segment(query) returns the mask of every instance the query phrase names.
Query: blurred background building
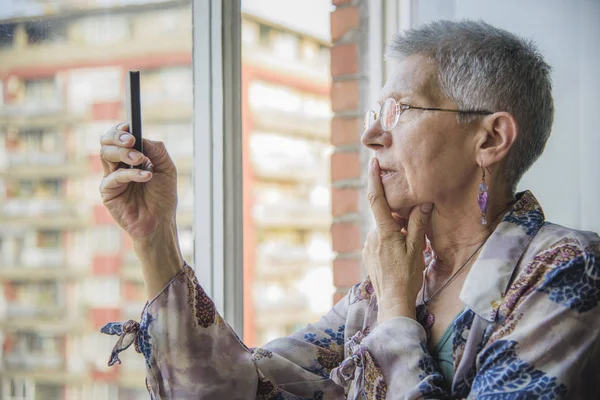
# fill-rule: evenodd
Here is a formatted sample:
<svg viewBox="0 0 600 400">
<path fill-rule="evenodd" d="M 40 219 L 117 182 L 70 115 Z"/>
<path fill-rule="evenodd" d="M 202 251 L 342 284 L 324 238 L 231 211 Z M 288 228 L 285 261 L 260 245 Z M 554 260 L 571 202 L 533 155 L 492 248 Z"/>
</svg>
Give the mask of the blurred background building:
<svg viewBox="0 0 600 400">
<path fill-rule="evenodd" d="M 18 2 L 5 0 L 0 15 L 0 352 L 0 398 L 13 400 L 54 399 L 146 399 L 143 357 L 131 350 L 122 354 L 123 365 L 110 368 L 105 364 L 116 338 L 99 334 L 99 328 L 109 321 L 138 319 L 146 299 L 142 279 L 132 243 L 103 207 L 98 191 L 103 169 L 98 156 L 100 135 L 125 118 L 125 73 L 131 69 L 141 69 L 144 137 L 164 141 L 178 168 L 179 209 L 177 215 L 182 252 L 187 260 L 193 261 L 193 214 L 192 55 L 191 9 L 189 0 L 147 1 L 104 1 Z M 331 270 L 329 168 L 330 83 L 328 25 L 310 32 L 310 23 L 301 27 L 270 16 L 264 6 L 248 0 L 242 22 L 243 62 L 244 224 L 244 282 L 245 342 L 252 347 L 318 319 L 331 305 L 333 289 Z M 315 21 L 328 23 L 327 8 L 325 17 Z"/>
</svg>

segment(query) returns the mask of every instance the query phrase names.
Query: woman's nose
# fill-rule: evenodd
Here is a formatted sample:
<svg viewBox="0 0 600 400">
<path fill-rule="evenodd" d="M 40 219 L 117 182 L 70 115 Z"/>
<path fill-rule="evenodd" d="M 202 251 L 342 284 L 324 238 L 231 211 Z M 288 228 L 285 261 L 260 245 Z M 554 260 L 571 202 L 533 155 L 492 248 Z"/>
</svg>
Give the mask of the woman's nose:
<svg viewBox="0 0 600 400">
<path fill-rule="evenodd" d="M 372 150 L 377 150 L 390 145 L 391 143 L 391 137 L 389 132 L 385 132 L 381 127 L 380 121 L 377 121 L 364 131 L 361 137 L 361 143 Z"/>
</svg>

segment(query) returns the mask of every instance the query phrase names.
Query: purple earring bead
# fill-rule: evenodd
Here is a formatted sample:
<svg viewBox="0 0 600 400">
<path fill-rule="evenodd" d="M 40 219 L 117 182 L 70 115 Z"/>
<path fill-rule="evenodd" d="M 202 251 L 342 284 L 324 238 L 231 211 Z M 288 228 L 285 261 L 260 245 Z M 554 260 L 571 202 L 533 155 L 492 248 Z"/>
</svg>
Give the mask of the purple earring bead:
<svg viewBox="0 0 600 400">
<path fill-rule="evenodd" d="M 488 193 L 488 188 L 487 184 L 483 183 L 479 185 L 480 192 L 478 196 L 478 204 L 480 208 L 481 214 L 482 219 L 481 220 L 482 225 L 486 225 L 487 221 L 485 217 L 487 211 Z"/>
</svg>

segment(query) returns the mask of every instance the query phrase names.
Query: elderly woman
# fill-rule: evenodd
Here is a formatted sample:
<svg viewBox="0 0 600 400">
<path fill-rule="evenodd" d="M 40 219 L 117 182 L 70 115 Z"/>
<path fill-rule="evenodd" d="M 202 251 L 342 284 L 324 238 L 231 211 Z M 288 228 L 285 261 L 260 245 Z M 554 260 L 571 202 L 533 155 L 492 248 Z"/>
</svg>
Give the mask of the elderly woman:
<svg viewBox="0 0 600 400">
<path fill-rule="evenodd" d="M 154 399 L 359 399 L 475 398 L 512 399 L 596 398 L 600 385 L 596 376 L 600 360 L 600 238 L 594 233 L 577 231 L 545 221 L 542 208 L 531 192 L 514 193 L 520 178 L 542 153 L 553 123 L 553 106 L 549 67 L 532 44 L 485 23 L 439 21 L 394 38 L 387 57 L 396 67 L 382 90 L 377 110 L 367 112 L 362 143 L 375 152 L 369 167 L 369 200 L 376 223 L 365 244 L 363 255 L 369 277 L 357 285 L 317 323 L 258 348 L 247 348 L 218 313 L 179 251 L 175 222 L 176 198 L 176 170 L 163 144 L 144 140 L 145 156 L 129 150 L 134 143 L 124 124 L 106 133 L 101 141 L 105 175 L 101 185 L 102 200 L 120 226 L 130 234 L 143 268 L 149 299 L 139 322 L 109 323 L 102 332 L 121 336 L 108 364 L 119 362 L 118 354 L 132 343 L 146 358 L 148 389 Z M 136 165 L 145 160 L 149 172 L 120 168 L 121 163 Z"/>
</svg>

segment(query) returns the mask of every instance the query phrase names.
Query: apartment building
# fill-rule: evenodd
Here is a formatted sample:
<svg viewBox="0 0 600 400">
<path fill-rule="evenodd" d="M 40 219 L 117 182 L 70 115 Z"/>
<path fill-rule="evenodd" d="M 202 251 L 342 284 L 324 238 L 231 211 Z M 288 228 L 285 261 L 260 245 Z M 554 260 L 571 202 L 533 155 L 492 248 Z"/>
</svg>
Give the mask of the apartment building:
<svg viewBox="0 0 600 400">
<path fill-rule="evenodd" d="M 103 170 L 98 156 L 100 134 L 124 119 L 125 73 L 131 69 L 141 69 L 144 133 L 148 138 L 164 141 L 177 166 L 179 175 L 179 207 L 177 216 L 183 257 L 193 261 L 193 210 L 192 59 L 191 10 L 189 1 L 173 0 L 161 2 L 102 2 L 83 10 L 78 2 L 65 2 L 65 10 L 42 10 L 34 16 L 10 15 L 0 22 L 0 344 L 0 398 L 13 400 L 50 399 L 146 399 L 143 358 L 132 350 L 122 354 L 123 365 L 107 368 L 106 363 L 115 338 L 98 334 L 99 328 L 108 321 L 138 319 L 145 301 L 143 282 L 131 243 L 102 205 L 98 192 Z M 329 50 L 326 41 L 276 25 L 263 17 L 243 15 L 243 113 L 244 181 L 245 341 L 254 346 L 317 319 L 332 303 L 329 192 Z"/>
</svg>

